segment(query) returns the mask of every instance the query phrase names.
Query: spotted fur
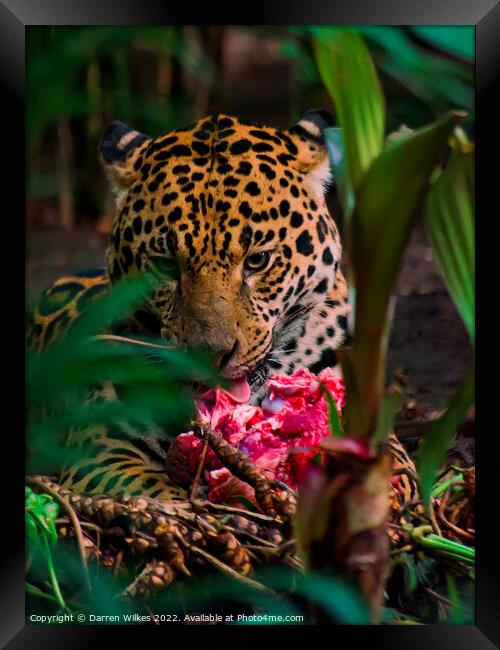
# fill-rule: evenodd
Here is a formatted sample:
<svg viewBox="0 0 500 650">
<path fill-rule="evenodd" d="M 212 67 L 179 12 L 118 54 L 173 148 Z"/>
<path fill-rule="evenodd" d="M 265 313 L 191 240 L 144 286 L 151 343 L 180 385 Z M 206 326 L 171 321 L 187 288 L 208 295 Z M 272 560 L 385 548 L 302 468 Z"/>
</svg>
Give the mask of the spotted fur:
<svg viewBox="0 0 500 650">
<path fill-rule="evenodd" d="M 112 125 L 102 140 L 100 151 L 117 199 L 117 215 L 106 261 L 110 280 L 147 267 L 155 258 L 174 259 L 179 268 L 179 282 L 164 283 L 149 304 L 149 313 L 157 322 L 161 335 L 172 342 L 207 346 L 220 360 L 222 374 L 228 377 L 253 376 L 265 377 L 272 368 L 288 372 L 303 364 L 315 369 L 334 363 L 333 351 L 345 341 L 348 308 L 346 284 L 340 268 L 341 248 L 338 229 L 325 204 L 325 188 L 330 179 L 327 153 L 318 125 L 325 117 L 312 113 L 287 132 L 259 126 L 219 114 L 201 120 L 190 128 L 178 130 L 154 140 L 128 130 L 120 123 Z M 245 268 L 245 259 L 261 253 L 269 256 L 269 263 L 258 273 Z"/>
<path fill-rule="evenodd" d="M 349 313 L 348 292 L 341 266 L 341 244 L 337 227 L 327 208 L 325 194 L 332 177 L 322 131 L 332 123 L 323 111 L 309 111 L 296 126 L 284 131 L 217 114 L 201 119 L 193 125 L 152 139 L 117 121 L 105 131 L 98 151 L 116 200 L 116 216 L 106 259 L 106 271 L 59 280 L 44 296 L 34 316 L 31 332 L 34 347 L 44 347 L 85 307 L 85 301 L 104 290 L 108 283 L 167 260 L 176 266 L 178 279 L 167 278 L 136 318 L 142 326 L 174 343 L 206 347 L 214 354 L 222 374 L 230 378 L 249 377 L 255 402 L 261 397 L 265 378 L 272 372 L 290 373 L 298 367 L 309 367 L 314 373 L 325 367 L 336 367 L 335 350 L 348 342 L 347 325 Z"/>
</svg>

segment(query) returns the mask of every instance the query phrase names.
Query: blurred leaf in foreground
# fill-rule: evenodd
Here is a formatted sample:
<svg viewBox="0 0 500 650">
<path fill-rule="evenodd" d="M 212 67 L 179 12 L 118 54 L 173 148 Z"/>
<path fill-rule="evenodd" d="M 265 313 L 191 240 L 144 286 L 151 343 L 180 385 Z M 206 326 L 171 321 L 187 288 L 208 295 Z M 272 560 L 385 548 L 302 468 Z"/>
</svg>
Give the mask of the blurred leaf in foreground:
<svg viewBox="0 0 500 650">
<path fill-rule="evenodd" d="M 354 344 L 352 349 L 341 352 L 341 360 L 349 359 L 346 377 L 347 399 L 346 416 L 349 435 L 365 438 L 373 434 L 373 424 L 377 416 L 379 400 L 383 391 L 388 335 L 387 315 L 391 296 L 403 253 L 414 225 L 419 216 L 430 176 L 461 114 L 453 112 L 429 126 L 389 142 L 368 171 L 359 190 L 347 237 L 348 257 L 356 291 L 356 302 Z"/>
<path fill-rule="evenodd" d="M 333 101 L 336 117 L 343 130 L 344 148 L 349 181 L 355 192 L 358 188 L 366 171 L 382 149 L 384 134 L 384 101 L 381 88 L 372 59 L 363 40 L 355 30 L 336 27 L 314 29 L 314 49 L 320 73 Z"/>
<path fill-rule="evenodd" d="M 394 79 L 415 97 L 420 99 L 431 111 L 431 115 L 436 117 L 452 107 L 465 110 L 472 116 L 474 109 L 474 79 L 472 66 L 445 56 L 441 52 L 437 53 L 414 41 L 405 29 L 390 29 L 378 26 L 362 26 L 359 31 L 374 45 L 378 66 L 388 75 Z M 428 35 L 428 31 L 425 39 L 429 41 Z"/>
<path fill-rule="evenodd" d="M 66 444 L 68 432 L 72 430 L 79 431 L 89 427 L 110 427 L 116 435 L 129 437 L 132 430 L 135 437 L 148 436 L 154 429 L 167 435 L 177 434 L 181 425 L 187 422 L 192 415 L 193 407 L 190 391 L 190 382 L 201 382 L 206 385 L 213 385 L 218 375 L 208 354 L 175 348 L 159 338 L 140 336 L 129 337 L 111 333 L 113 325 L 121 324 L 136 309 L 148 299 L 156 281 L 151 275 L 143 274 L 137 277 L 109 287 L 104 294 L 96 296 L 83 313 L 46 349 L 37 352 L 29 351 L 27 357 L 28 445 L 28 462 L 31 472 L 51 472 L 78 459 L 81 451 Z M 111 382 L 117 394 L 117 399 L 99 400 L 87 400 L 90 391 Z"/>
<path fill-rule="evenodd" d="M 440 26 L 436 25 L 426 26 L 419 25 L 411 27 L 411 31 L 430 43 L 446 52 L 448 52 L 472 62 L 475 55 L 475 38 L 474 27 L 468 25 Z"/>
<path fill-rule="evenodd" d="M 425 226 L 432 248 L 450 294 L 464 322 L 473 344 L 475 340 L 475 320 L 474 251 L 475 244 L 474 229 L 474 207 L 475 191 L 474 168 L 474 152 L 469 153 L 453 152 L 451 159 L 429 191 L 425 208 Z"/>
</svg>

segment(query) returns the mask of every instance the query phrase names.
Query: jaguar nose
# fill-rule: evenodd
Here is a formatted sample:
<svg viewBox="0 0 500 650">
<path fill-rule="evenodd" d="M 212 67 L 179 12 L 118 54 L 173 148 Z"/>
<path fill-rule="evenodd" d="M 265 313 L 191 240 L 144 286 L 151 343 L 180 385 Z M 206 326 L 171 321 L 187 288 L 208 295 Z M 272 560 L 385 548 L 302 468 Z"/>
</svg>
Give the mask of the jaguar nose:
<svg viewBox="0 0 500 650">
<path fill-rule="evenodd" d="M 237 340 L 233 344 L 232 348 L 228 351 L 218 353 L 215 358 L 215 365 L 218 370 L 223 371 L 235 354 L 238 348 L 239 344 Z"/>
</svg>

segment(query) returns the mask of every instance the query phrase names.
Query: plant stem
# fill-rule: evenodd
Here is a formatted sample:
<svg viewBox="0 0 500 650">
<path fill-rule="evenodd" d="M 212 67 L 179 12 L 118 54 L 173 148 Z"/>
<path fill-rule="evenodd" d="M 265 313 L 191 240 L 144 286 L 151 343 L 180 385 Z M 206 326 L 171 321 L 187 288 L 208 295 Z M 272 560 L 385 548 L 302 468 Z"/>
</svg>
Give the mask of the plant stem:
<svg viewBox="0 0 500 650">
<path fill-rule="evenodd" d="M 84 541 L 80 523 L 78 517 L 66 498 L 64 498 L 38 477 L 28 477 L 25 478 L 27 484 L 37 488 L 48 494 L 63 507 L 69 516 L 77 539 L 79 550 L 84 572 L 86 587 L 88 591 L 92 590 L 86 561 Z"/>
<path fill-rule="evenodd" d="M 474 549 L 456 542 L 437 536 L 431 532 L 432 528 L 429 526 L 422 526 L 411 531 L 411 538 L 424 548 L 441 556 L 470 564 L 473 564 L 475 560 L 475 553 Z"/>
<path fill-rule="evenodd" d="M 52 559 L 52 555 L 49 543 L 47 537 L 43 536 L 43 541 L 47 562 L 48 571 L 52 587 L 58 604 L 64 610 L 69 610 L 62 596 L 59 586 L 56 574 L 54 568 Z"/>
<path fill-rule="evenodd" d="M 431 496 L 434 498 L 438 498 L 440 494 L 442 494 L 449 487 L 463 480 L 463 475 L 456 475 L 447 481 L 440 484 L 436 484 L 432 492 Z"/>
<path fill-rule="evenodd" d="M 26 592 L 34 596 L 49 600 L 54 602 L 58 602 L 57 597 L 47 594 L 40 589 L 34 586 L 29 583 L 25 583 Z"/>
</svg>

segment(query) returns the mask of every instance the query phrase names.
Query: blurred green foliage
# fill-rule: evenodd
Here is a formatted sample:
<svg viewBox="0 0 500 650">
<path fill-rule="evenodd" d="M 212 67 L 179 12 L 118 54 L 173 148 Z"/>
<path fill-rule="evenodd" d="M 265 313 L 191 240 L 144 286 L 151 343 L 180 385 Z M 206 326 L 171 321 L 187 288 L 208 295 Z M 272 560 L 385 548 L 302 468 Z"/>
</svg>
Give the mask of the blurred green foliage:
<svg viewBox="0 0 500 650">
<path fill-rule="evenodd" d="M 288 62 L 291 80 L 284 103 L 282 91 L 269 90 L 269 114 L 283 113 L 281 127 L 294 122 L 303 111 L 316 106 L 332 109 L 314 58 L 312 36 L 329 28 L 300 26 L 280 27 L 87 26 L 71 27 L 30 26 L 27 30 L 27 112 L 28 196 L 35 202 L 62 194 L 61 167 L 68 167 L 77 223 L 102 216 L 104 208 L 105 184 L 96 161 L 96 147 L 101 132 L 112 119 L 120 119 L 153 136 L 187 124 L 213 110 L 240 112 L 242 107 L 235 105 L 239 92 L 227 92 L 229 63 L 237 55 L 238 31 L 251 36 L 256 57 L 268 51 L 268 64 L 277 76 L 283 74 L 283 63 Z M 474 117 L 473 91 L 474 27 L 387 27 L 357 27 L 357 33 L 364 36 L 378 70 L 386 101 L 387 130 L 394 130 L 404 123 L 415 129 L 451 108 L 464 108 L 469 114 L 465 126 L 470 132 Z M 245 116 L 250 118 L 257 110 L 259 93 L 251 92 L 257 80 L 251 65 L 252 52 L 245 51 L 249 61 L 243 59 L 238 62 L 241 78 L 237 80 L 238 88 L 247 88 Z M 35 218 L 40 215 L 40 207 L 34 204 Z"/>
<path fill-rule="evenodd" d="M 322 28 L 314 31 L 314 51 L 320 75 L 333 101 L 338 122 L 343 128 L 343 144 L 346 154 L 347 175 L 350 191 L 356 192 L 366 171 L 382 149 L 384 139 L 385 119 L 385 108 L 382 90 L 372 59 L 363 39 L 356 31 L 339 28 Z M 345 219 L 349 216 L 344 207 Z"/>
<path fill-rule="evenodd" d="M 381 407 L 384 390 L 392 294 L 404 251 L 412 230 L 421 213 L 421 207 L 427 192 L 430 178 L 458 121 L 463 115 L 452 111 L 440 119 L 414 132 L 400 133 L 386 140 L 386 131 L 384 98 L 379 80 L 363 38 L 355 29 L 330 27 L 314 29 L 314 51 L 321 76 L 336 108 L 339 127 L 325 130 L 325 137 L 344 210 L 346 250 L 350 281 L 353 287 L 354 337 L 352 349 L 339 352 L 346 384 L 346 431 L 348 435 L 369 440 L 381 435 L 379 416 L 389 425 Z M 387 414 L 392 411 L 387 402 Z"/>
<path fill-rule="evenodd" d="M 425 206 L 425 227 L 437 262 L 451 296 L 470 336 L 471 344 L 475 346 L 475 204 L 474 146 L 459 130 L 452 142 L 452 151 L 450 159 L 444 170 L 438 172 L 428 194 Z M 475 400 L 475 370 L 473 364 L 442 416 L 430 426 L 419 451 L 418 466 L 424 503 L 429 506 L 431 502 L 431 490 L 437 473 L 460 423 Z"/>
<path fill-rule="evenodd" d="M 474 145 L 464 141 L 460 149 L 454 151 L 445 169 L 438 175 L 429 192 L 425 208 L 425 222 L 427 234 L 448 289 L 463 320 L 473 344 L 475 340 L 475 239 L 474 230 L 475 226 L 474 207 L 475 200 Z"/>
<path fill-rule="evenodd" d="M 33 200 L 55 197 L 60 201 L 64 190 L 76 216 L 75 223 L 100 217 L 104 211 L 106 191 L 104 177 L 97 163 L 97 144 L 104 128 L 115 118 L 130 123 L 137 129 L 156 135 L 192 121 L 206 86 L 215 74 L 213 62 L 187 34 L 183 27 L 101 27 L 97 26 L 61 27 L 28 27 L 26 40 L 27 98 L 26 133 L 28 168 L 28 197 Z"/>
<path fill-rule="evenodd" d="M 346 388 L 345 430 L 347 435 L 380 443 L 390 432 L 402 396 L 384 391 L 387 353 L 392 313 L 391 298 L 404 251 L 413 228 L 424 211 L 427 234 L 450 293 L 474 343 L 474 146 L 457 123 L 465 117 L 464 112 L 448 111 L 430 124 L 418 129 L 400 129 L 388 136 L 384 119 L 384 98 L 363 39 L 356 30 L 332 27 L 314 30 L 314 51 L 320 73 L 336 107 L 339 127 L 325 130 L 325 137 L 344 212 L 347 261 L 354 294 L 354 319 L 352 348 L 338 351 Z M 436 475 L 443 462 L 450 442 L 474 398 L 474 370 L 472 366 L 443 415 L 431 424 L 418 452 L 418 467 L 422 500 L 429 507 Z M 470 546 L 433 534 L 433 526 L 402 526 L 428 556 L 474 566 L 475 552 Z M 308 543 L 313 537 L 327 539 L 323 527 L 326 498 L 322 492 L 316 500 L 310 499 L 299 504 L 298 521 L 315 511 L 317 524 L 309 527 L 304 537 Z M 450 623 L 470 619 L 470 613 L 463 611 L 453 576 L 446 574 L 451 612 Z M 405 579 L 406 597 L 416 590 L 420 581 L 415 566 Z M 391 31 L 385 45 L 402 38 L 402 33 Z M 457 106 L 466 98 L 456 95 Z M 446 34 L 439 32 L 440 44 Z M 467 611 L 471 601 L 469 593 Z"/>
<path fill-rule="evenodd" d="M 384 105 L 379 83 L 362 39 L 356 31 L 339 28 L 322 28 L 315 32 L 315 54 L 321 75 L 336 107 L 341 128 L 326 129 L 325 136 L 346 219 L 346 247 L 354 298 L 354 337 L 352 349 L 339 352 L 346 384 L 346 430 L 350 435 L 380 441 L 390 430 L 398 399 L 384 394 L 385 370 L 391 314 L 391 297 L 404 250 L 413 227 L 424 208 L 426 230 L 437 261 L 451 295 L 474 344 L 475 297 L 474 276 L 474 145 L 456 125 L 465 115 L 454 111 L 421 130 L 393 133 L 384 146 Z M 422 494 L 425 504 L 429 506 L 436 473 L 443 461 L 450 442 L 464 416 L 474 400 L 474 371 L 472 367 L 443 415 L 431 425 L 419 451 L 419 471 Z M 449 159 L 442 165 L 446 144 L 451 151 Z M 440 44 L 447 33 L 439 31 Z M 355 76 L 358 84 L 345 82 Z"/>
<path fill-rule="evenodd" d="M 158 338 L 108 339 L 100 337 L 144 301 L 153 289 L 157 280 L 157 275 L 145 273 L 115 285 L 103 295 L 95 297 L 91 305 L 54 344 L 41 352 L 27 351 L 27 386 L 28 430 L 27 464 L 29 473 L 57 473 L 64 464 L 76 460 L 81 453 L 79 449 L 66 445 L 68 430 L 103 425 L 116 429 L 118 423 L 127 422 L 140 432 L 149 430 L 151 424 L 162 427 L 166 435 L 177 435 L 193 414 L 193 404 L 189 386 L 192 381 L 200 381 L 209 386 L 214 385 L 218 377 L 210 357 L 201 351 L 195 352 L 171 348 Z M 119 401 L 86 401 L 87 394 L 92 389 L 103 385 L 107 380 L 119 387 Z"/>
<path fill-rule="evenodd" d="M 85 588 L 82 564 L 76 552 L 62 541 L 57 549 L 53 549 L 54 565 L 65 601 L 66 612 L 120 617 L 120 623 L 124 624 L 123 616 L 132 614 L 155 615 L 169 626 L 173 621 L 182 622 L 186 614 L 196 615 L 209 614 L 233 615 L 234 625 L 265 624 L 264 616 L 283 617 L 288 616 L 303 617 L 284 623 L 288 625 L 311 624 L 308 602 L 313 603 L 335 624 L 368 624 L 369 620 L 365 604 L 351 587 L 340 580 L 316 573 L 302 575 L 286 567 L 275 566 L 258 568 L 253 577 L 267 589 L 257 589 L 223 574 L 213 574 L 176 583 L 145 602 L 138 600 L 132 601 L 123 597 L 122 593 L 137 571 L 142 561 L 130 562 L 116 575 L 97 563 L 89 563 L 90 589 Z M 49 615 L 63 612 L 63 608 L 47 593 L 43 578 L 46 570 L 41 557 L 37 557 L 31 566 L 27 588 L 27 618 L 32 613 Z M 246 620 L 242 617 L 256 615 L 263 618 L 259 620 Z"/>
<path fill-rule="evenodd" d="M 447 26 L 443 27 L 427 26 L 360 26 L 353 28 L 339 28 L 348 31 L 355 31 L 364 38 L 377 67 L 386 100 L 387 114 L 386 119 L 388 132 L 395 130 L 403 123 L 412 128 L 422 126 L 451 108 L 467 110 L 466 128 L 472 129 L 474 121 L 474 74 L 475 42 L 473 26 Z M 282 30 L 282 53 L 295 61 L 297 81 L 311 92 L 321 81 L 311 44 L 311 35 L 318 37 L 323 33 L 327 34 L 331 27 L 289 27 Z"/>
<path fill-rule="evenodd" d="M 87 123 L 87 135 L 94 139 L 96 135 L 94 127 L 102 120 L 102 116 L 119 116 L 124 121 L 130 121 L 136 128 L 158 133 L 178 126 L 180 121 L 190 119 L 188 98 L 163 96 L 158 85 L 159 68 L 165 63 L 178 62 L 183 69 L 194 75 L 203 83 L 209 76 L 210 63 L 197 56 L 181 28 L 172 27 L 29 27 L 27 34 L 27 94 L 28 98 L 27 131 L 29 152 L 33 154 L 40 142 L 45 130 L 56 122 L 61 116 L 75 118 L 93 116 Z M 134 56 L 139 56 L 141 76 L 136 75 Z"/>
<path fill-rule="evenodd" d="M 200 381 L 209 386 L 221 382 L 209 357 L 203 353 L 170 348 L 162 340 L 134 339 L 157 347 L 139 345 L 127 340 L 99 338 L 146 300 L 154 288 L 159 275 L 144 273 L 114 286 L 101 296 L 97 296 L 87 309 L 52 346 L 41 352 L 29 352 L 27 362 L 28 444 L 28 472 L 57 474 L 61 465 L 77 459 L 81 451 L 66 444 L 67 430 L 105 424 L 116 432 L 116 425 L 125 422 L 135 424 L 140 432 L 153 423 L 161 425 L 165 434 L 177 434 L 190 419 L 192 408 L 189 381 Z M 222 575 L 212 575 L 174 585 L 145 604 L 141 601 L 129 602 L 121 594 L 140 569 L 144 559 L 128 560 L 116 576 L 97 562 L 90 562 L 87 569 L 74 549 L 74 542 L 57 539 L 54 523 L 57 516 L 65 515 L 49 495 L 37 494 L 26 488 L 26 518 L 28 535 L 26 588 L 27 598 L 27 614 L 79 613 L 110 616 L 138 613 L 166 615 L 227 610 L 231 612 L 277 616 L 300 615 L 309 620 L 305 600 L 314 603 L 335 622 L 357 624 L 369 622 L 365 605 L 351 587 L 335 578 L 312 574 L 303 575 L 282 566 L 258 569 L 253 577 L 268 589 L 261 591 Z M 115 402 L 82 403 L 89 389 L 111 379 L 119 388 L 120 399 Z"/>
</svg>

